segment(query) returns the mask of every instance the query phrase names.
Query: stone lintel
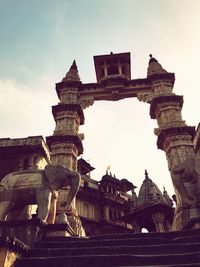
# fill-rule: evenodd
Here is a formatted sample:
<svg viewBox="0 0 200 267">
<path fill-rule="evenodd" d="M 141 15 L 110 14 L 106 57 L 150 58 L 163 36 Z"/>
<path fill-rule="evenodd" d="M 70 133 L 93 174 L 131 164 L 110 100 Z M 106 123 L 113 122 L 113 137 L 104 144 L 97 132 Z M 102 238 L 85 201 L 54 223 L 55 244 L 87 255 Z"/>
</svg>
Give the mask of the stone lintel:
<svg viewBox="0 0 200 267">
<path fill-rule="evenodd" d="M 53 106 L 52 107 L 52 113 L 54 117 L 55 120 L 56 118 L 56 114 L 59 112 L 69 111 L 73 111 L 77 112 L 78 115 L 80 119 L 80 123 L 81 125 L 84 124 L 84 114 L 82 109 L 80 105 L 81 104 L 76 104 L 72 103 L 74 104 L 60 104 Z"/>
<path fill-rule="evenodd" d="M 195 127 L 191 126 L 183 126 L 181 127 L 173 127 L 165 129 L 161 129 L 159 135 L 158 134 L 157 145 L 158 149 L 164 150 L 163 144 L 164 144 L 166 138 L 170 137 L 171 136 L 186 135 L 190 134 L 189 135 L 191 136 L 191 140 L 194 136 L 195 134 Z"/>
<path fill-rule="evenodd" d="M 122 77 L 116 76 L 115 78 L 114 76 L 104 80 L 100 83 L 93 83 L 83 84 L 78 81 L 73 81 L 61 82 L 56 84 L 56 89 L 59 99 L 60 97 L 60 89 L 69 87 L 78 88 L 78 92 L 80 97 L 93 97 L 95 101 L 102 100 L 109 100 L 113 101 L 113 95 L 112 91 L 119 90 L 117 93 L 118 95 L 117 100 L 126 98 L 137 97 L 137 93 L 144 93 L 152 91 L 151 86 L 152 82 L 158 80 L 169 80 L 174 85 L 175 77 L 174 73 L 162 73 L 160 74 L 155 74 L 147 78 L 135 79 L 131 80 L 127 80 Z"/>
<path fill-rule="evenodd" d="M 180 108 L 182 108 L 183 104 L 183 96 L 175 95 L 168 95 L 162 96 L 162 95 L 154 98 L 153 99 L 150 106 L 150 115 L 151 119 L 156 119 L 156 110 L 158 105 L 164 103 L 178 103 Z"/>
<path fill-rule="evenodd" d="M 152 89 L 150 80 L 146 78 L 142 79 L 128 80 L 125 81 L 124 85 L 122 81 L 118 81 L 119 77 L 115 77 L 109 79 L 104 83 L 106 84 L 100 83 L 96 83 L 82 84 L 82 85 L 79 90 L 79 94 L 80 98 L 87 98 L 92 97 L 94 101 L 105 100 L 113 101 L 128 98 L 137 97 L 138 94 L 145 93 L 151 93 Z"/>
<path fill-rule="evenodd" d="M 111 76 L 113 75 L 109 76 L 101 80 L 101 85 L 105 86 L 105 87 L 110 85 L 110 84 L 114 83 L 117 85 L 115 86 L 123 87 L 128 85 L 128 81 L 126 77 L 121 75 L 121 76 L 118 75 L 114 76 L 116 75 Z"/>
<path fill-rule="evenodd" d="M 56 90 L 59 100 L 60 98 L 60 91 L 64 88 L 77 88 L 79 89 L 81 87 L 82 83 L 81 81 L 65 81 L 57 83 L 56 84 Z"/>
<path fill-rule="evenodd" d="M 82 142 L 79 136 L 77 135 L 54 135 L 56 136 L 52 136 L 46 137 L 47 143 L 50 148 L 51 151 L 51 145 L 53 144 L 66 143 L 70 143 L 74 144 L 77 148 L 79 153 L 79 155 L 83 153 L 83 147 Z"/>
</svg>

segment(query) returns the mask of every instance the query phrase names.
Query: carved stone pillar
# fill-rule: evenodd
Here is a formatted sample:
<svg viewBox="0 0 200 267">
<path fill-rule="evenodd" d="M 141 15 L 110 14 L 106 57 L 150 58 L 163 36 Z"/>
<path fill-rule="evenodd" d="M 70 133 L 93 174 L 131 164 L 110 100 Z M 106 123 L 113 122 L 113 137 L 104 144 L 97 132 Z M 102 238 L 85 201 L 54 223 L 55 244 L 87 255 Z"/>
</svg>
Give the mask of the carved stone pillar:
<svg viewBox="0 0 200 267">
<path fill-rule="evenodd" d="M 168 163 L 169 170 L 179 163 L 184 161 L 187 157 L 194 156 L 194 150 L 193 146 L 192 141 L 195 131 L 195 127 L 191 127 L 186 125 L 185 121 L 182 121 L 181 110 L 183 103 L 183 97 L 172 94 L 170 95 L 163 95 L 154 97 L 151 102 L 150 111 L 150 115 L 152 119 L 156 119 L 159 127 L 155 129 L 155 133 L 158 137 L 157 144 L 158 148 L 165 151 Z"/>
<path fill-rule="evenodd" d="M 165 215 L 163 213 L 159 212 L 152 214 L 152 218 L 156 228 L 156 232 L 165 232 L 165 228 L 164 223 Z"/>
<path fill-rule="evenodd" d="M 79 126 L 84 123 L 84 116 L 82 108 L 80 104 L 79 95 L 79 89 L 82 84 L 79 77 L 77 67 L 75 61 L 74 61 L 69 71 L 60 83 L 56 84 L 56 89 L 60 102 L 56 105 L 52 107 L 52 112 L 55 120 L 56 126 L 54 132 L 52 136 L 47 137 L 47 143 L 50 148 L 51 154 L 51 162 L 54 164 L 60 164 L 72 170 L 77 171 L 77 157 L 83 152 L 83 148 L 82 143 L 83 135 L 79 133 Z M 57 213 L 67 213 L 67 211 L 63 210 L 62 205 L 68 193 L 68 190 L 61 190 L 58 201 L 57 208 Z M 77 214 L 74 215 L 73 229 L 78 234 L 81 222 L 77 222 L 78 218 Z M 73 215 L 71 210 L 70 213 L 70 221 L 73 221 Z M 72 210 L 76 210 L 75 207 L 75 201 L 72 205 Z"/>
<path fill-rule="evenodd" d="M 183 97 L 176 95 L 172 92 L 175 78 L 173 73 L 169 73 L 165 70 L 161 66 L 156 59 L 151 56 L 148 69 L 147 78 L 151 81 L 152 87 L 152 92 L 146 98 L 150 105 L 150 114 L 151 118 L 157 120 L 158 127 L 154 130 L 156 135 L 158 136 L 157 143 L 158 148 L 165 151 L 169 169 L 170 170 L 179 163 L 184 162 L 185 159 L 190 158 L 195 156 L 193 144 L 193 139 L 195 132 L 195 127 L 188 126 L 182 118 L 181 111 L 183 104 Z M 175 192 L 177 199 L 177 207 L 175 213 L 172 229 L 177 230 L 183 229 L 184 225 L 190 220 L 190 208 L 182 208 L 181 197 L 174 183 Z M 181 181 L 184 187 L 184 181 Z M 188 188 L 189 190 L 192 188 Z"/>
<path fill-rule="evenodd" d="M 104 220 L 106 220 L 106 221 L 110 219 L 109 216 L 109 208 L 106 204 L 104 207 Z"/>
</svg>

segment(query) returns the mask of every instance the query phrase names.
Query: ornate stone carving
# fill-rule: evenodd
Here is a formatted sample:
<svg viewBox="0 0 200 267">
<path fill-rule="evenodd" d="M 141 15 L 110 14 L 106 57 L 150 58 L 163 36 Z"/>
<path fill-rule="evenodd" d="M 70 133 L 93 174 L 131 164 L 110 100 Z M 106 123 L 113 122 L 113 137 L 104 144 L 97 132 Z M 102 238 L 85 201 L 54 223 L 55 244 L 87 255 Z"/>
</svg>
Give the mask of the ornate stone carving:
<svg viewBox="0 0 200 267">
<path fill-rule="evenodd" d="M 153 95 L 152 93 L 137 93 L 137 99 L 140 101 L 150 103 L 152 101 Z"/>
<path fill-rule="evenodd" d="M 81 98 L 80 96 L 79 102 L 82 108 L 84 109 L 88 107 L 93 105 L 94 103 L 94 97 L 90 96 L 92 97 L 86 97 L 82 96 Z"/>
</svg>

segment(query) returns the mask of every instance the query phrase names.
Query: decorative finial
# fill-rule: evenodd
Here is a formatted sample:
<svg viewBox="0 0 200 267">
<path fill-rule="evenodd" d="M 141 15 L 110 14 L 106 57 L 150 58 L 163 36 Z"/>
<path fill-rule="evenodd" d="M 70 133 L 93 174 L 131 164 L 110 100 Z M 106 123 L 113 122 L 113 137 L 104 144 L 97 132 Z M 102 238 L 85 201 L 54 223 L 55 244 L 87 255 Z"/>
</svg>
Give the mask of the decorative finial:
<svg viewBox="0 0 200 267">
<path fill-rule="evenodd" d="M 75 59 L 74 60 L 70 68 L 70 69 L 74 69 L 77 70 L 77 67 Z"/>
<path fill-rule="evenodd" d="M 111 170 L 111 165 L 108 165 L 106 169 L 107 174 L 108 172 L 109 171 Z"/>
<path fill-rule="evenodd" d="M 80 78 L 78 73 L 78 69 L 76 63 L 76 61 L 74 60 L 69 70 L 66 75 L 63 79 L 62 82 L 73 81 L 80 81 Z"/>
<path fill-rule="evenodd" d="M 167 192 L 166 191 L 165 186 L 163 186 L 163 193 Z"/>
<path fill-rule="evenodd" d="M 149 179 L 147 170 L 145 168 L 145 179 Z"/>
<path fill-rule="evenodd" d="M 110 54 L 113 55 L 113 52 L 111 50 Z"/>
<path fill-rule="evenodd" d="M 153 57 L 152 54 L 149 54 L 149 57 L 152 58 Z"/>
</svg>

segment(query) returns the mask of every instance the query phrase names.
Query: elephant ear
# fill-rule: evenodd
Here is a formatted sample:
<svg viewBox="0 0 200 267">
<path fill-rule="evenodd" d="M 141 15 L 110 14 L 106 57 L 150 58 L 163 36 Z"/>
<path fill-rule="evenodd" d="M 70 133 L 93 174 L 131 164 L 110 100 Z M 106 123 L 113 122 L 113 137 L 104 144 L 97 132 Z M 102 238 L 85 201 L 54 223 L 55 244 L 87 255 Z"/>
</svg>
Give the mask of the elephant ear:
<svg viewBox="0 0 200 267">
<path fill-rule="evenodd" d="M 49 164 L 51 165 L 46 165 L 45 169 L 44 171 L 47 178 L 50 184 L 51 184 L 56 180 L 62 180 L 63 177 L 66 177 L 66 168 L 61 165 L 53 165 Z"/>
<path fill-rule="evenodd" d="M 50 184 L 54 182 L 57 178 L 57 165 L 46 165 L 44 171 L 45 175 L 48 180 Z"/>
</svg>

